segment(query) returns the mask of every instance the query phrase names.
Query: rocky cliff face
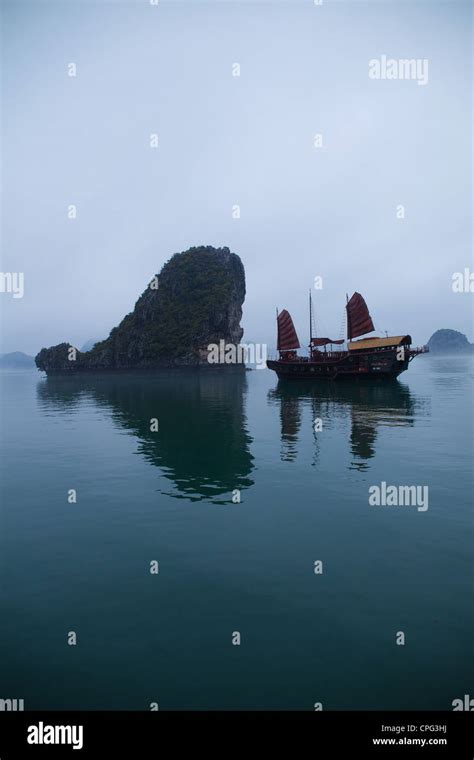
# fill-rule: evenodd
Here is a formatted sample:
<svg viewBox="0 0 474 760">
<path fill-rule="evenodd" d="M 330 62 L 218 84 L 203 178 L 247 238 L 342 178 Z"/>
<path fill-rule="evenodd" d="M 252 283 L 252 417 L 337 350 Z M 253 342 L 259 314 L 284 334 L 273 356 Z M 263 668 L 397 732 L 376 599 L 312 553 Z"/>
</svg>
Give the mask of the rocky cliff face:
<svg viewBox="0 0 474 760">
<path fill-rule="evenodd" d="M 465 335 L 455 330 L 449 329 L 440 329 L 435 332 L 428 341 L 428 346 L 431 353 L 465 353 L 472 352 L 474 346 L 467 339 Z"/>
<path fill-rule="evenodd" d="M 154 277 L 136 303 L 133 312 L 125 316 L 121 323 L 113 329 L 107 339 L 96 344 L 87 352 L 71 351 L 71 345 L 64 343 L 48 349 L 43 348 L 35 358 L 37 367 L 49 374 L 59 374 L 75 372 L 207 365 L 207 345 L 223 340 L 227 343 L 239 344 L 243 334 L 240 323 L 245 292 L 245 274 L 241 259 L 228 248 L 193 247 L 185 252 L 176 254 L 164 265 L 159 275 Z"/>
</svg>

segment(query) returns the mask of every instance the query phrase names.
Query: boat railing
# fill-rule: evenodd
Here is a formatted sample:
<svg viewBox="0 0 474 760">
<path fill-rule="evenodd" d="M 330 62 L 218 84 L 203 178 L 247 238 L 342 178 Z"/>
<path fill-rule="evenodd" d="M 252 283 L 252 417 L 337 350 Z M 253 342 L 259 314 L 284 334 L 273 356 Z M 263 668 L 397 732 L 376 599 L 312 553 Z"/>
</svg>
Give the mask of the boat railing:
<svg viewBox="0 0 474 760">
<path fill-rule="evenodd" d="M 342 356 L 347 356 L 348 352 L 347 350 L 343 351 L 333 351 L 319 352 L 316 354 L 318 361 L 323 360 L 327 357 L 329 358 L 334 357 L 334 358 L 338 358 Z"/>
<path fill-rule="evenodd" d="M 282 356 L 269 356 L 269 360 L 275 360 L 290 363 L 296 361 L 305 363 L 312 362 L 322 363 L 327 362 L 333 363 L 339 361 L 348 356 L 350 352 L 346 350 L 340 351 L 313 351 L 311 356 L 300 356 L 296 355 L 284 357 Z M 426 345 L 412 348 L 405 345 L 409 360 L 420 354 L 429 353 L 429 347 Z M 353 357 L 362 354 L 377 354 L 382 353 L 388 350 L 393 350 L 397 348 L 395 345 L 390 347 L 376 348 L 361 350 L 353 353 Z"/>
<path fill-rule="evenodd" d="M 410 359 L 413 358 L 418 355 L 426 353 L 429 353 L 429 346 L 425 345 L 422 346 L 413 348 L 409 348 L 409 355 Z"/>
</svg>

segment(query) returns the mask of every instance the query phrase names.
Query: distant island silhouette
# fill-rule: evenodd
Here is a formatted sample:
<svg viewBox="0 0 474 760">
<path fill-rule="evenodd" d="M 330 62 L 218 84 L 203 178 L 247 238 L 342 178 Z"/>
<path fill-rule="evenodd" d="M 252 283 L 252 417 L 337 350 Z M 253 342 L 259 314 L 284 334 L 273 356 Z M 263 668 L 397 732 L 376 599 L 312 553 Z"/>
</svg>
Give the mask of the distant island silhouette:
<svg viewBox="0 0 474 760">
<path fill-rule="evenodd" d="M 474 348 L 474 344 L 470 343 L 465 335 L 455 330 L 449 329 L 439 329 L 431 336 L 428 342 L 428 346 L 431 353 L 472 353 Z"/>
<path fill-rule="evenodd" d="M 35 365 L 35 361 L 33 357 L 25 353 L 18 351 L 0 354 L 0 368 L 9 369 L 32 369 Z"/>
</svg>

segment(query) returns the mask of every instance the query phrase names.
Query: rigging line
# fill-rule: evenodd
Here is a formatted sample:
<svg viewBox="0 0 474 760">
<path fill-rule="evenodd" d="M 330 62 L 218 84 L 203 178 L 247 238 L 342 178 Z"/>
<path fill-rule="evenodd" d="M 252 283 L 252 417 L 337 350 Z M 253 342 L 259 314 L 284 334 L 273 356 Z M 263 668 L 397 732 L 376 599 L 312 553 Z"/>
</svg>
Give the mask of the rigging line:
<svg viewBox="0 0 474 760">
<path fill-rule="evenodd" d="M 340 339 L 345 338 L 346 330 L 346 314 L 344 310 L 344 313 L 342 317 L 341 326 L 340 326 L 338 338 Z"/>
<path fill-rule="evenodd" d="M 381 325 L 373 320 L 373 323 L 375 328 L 375 332 L 379 332 L 383 335 L 386 335 L 388 330 L 382 329 Z"/>
<path fill-rule="evenodd" d="M 315 317 L 316 310 L 315 305 L 313 300 L 312 300 L 311 321 L 311 333 L 312 337 L 317 337 L 316 324 L 316 315 Z"/>
</svg>

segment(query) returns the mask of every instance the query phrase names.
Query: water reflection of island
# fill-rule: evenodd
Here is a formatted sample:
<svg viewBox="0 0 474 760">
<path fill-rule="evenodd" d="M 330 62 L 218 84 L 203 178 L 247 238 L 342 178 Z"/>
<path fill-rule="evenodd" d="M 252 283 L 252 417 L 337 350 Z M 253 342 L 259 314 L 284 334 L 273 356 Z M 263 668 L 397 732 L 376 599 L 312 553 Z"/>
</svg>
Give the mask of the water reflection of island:
<svg viewBox="0 0 474 760">
<path fill-rule="evenodd" d="M 281 459 L 288 461 L 295 459 L 298 451 L 298 441 L 302 418 L 302 409 L 307 405 L 311 409 L 316 461 L 318 457 L 320 443 L 323 438 L 323 432 L 318 432 L 316 421 L 322 420 L 322 429 L 330 429 L 349 416 L 350 422 L 350 448 L 354 459 L 351 463 L 351 469 L 368 469 L 367 461 L 374 456 L 376 440 L 379 426 L 413 426 L 416 412 L 425 401 L 414 396 L 407 386 L 398 382 L 379 384 L 352 384 L 328 382 L 312 383 L 302 382 L 280 383 L 268 393 L 269 403 L 280 405 L 281 436 L 282 444 Z"/>
<path fill-rule="evenodd" d="M 128 430 L 139 439 L 139 453 L 148 461 L 160 469 L 162 475 L 174 484 L 175 488 L 169 495 L 194 501 L 207 500 L 219 503 L 228 503 L 234 489 L 244 490 L 254 483 L 249 477 L 253 467 L 253 458 L 250 452 L 251 437 L 247 434 L 244 401 L 247 382 L 244 374 L 202 373 L 191 371 L 184 373 L 161 373 L 157 375 L 121 375 L 53 376 L 39 383 L 37 388 L 38 398 L 46 413 L 56 410 L 62 412 L 68 407 L 72 409 L 86 402 L 111 411 L 112 419 L 117 425 Z M 158 420 L 158 432 L 152 432 L 151 424 L 152 419 Z"/>
</svg>

